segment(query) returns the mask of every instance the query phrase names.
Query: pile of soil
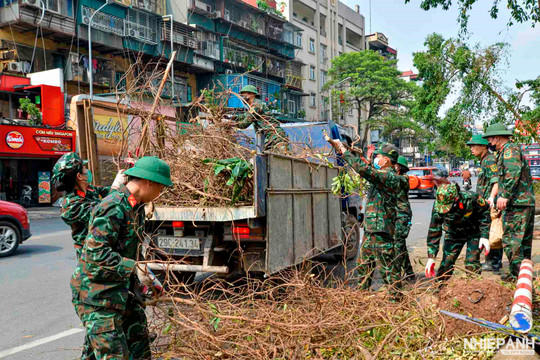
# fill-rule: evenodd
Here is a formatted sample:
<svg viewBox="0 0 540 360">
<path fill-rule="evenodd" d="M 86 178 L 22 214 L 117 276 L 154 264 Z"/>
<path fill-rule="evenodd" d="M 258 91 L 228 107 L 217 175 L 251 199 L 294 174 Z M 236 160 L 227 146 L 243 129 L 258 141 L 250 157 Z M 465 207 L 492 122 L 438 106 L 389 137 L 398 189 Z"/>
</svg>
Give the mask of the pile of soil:
<svg viewBox="0 0 540 360">
<path fill-rule="evenodd" d="M 442 288 L 438 295 L 438 308 L 451 312 L 498 323 L 505 315 L 509 315 L 509 311 L 513 297 L 513 291 L 509 289 L 497 282 L 485 279 L 465 278 L 460 278 L 454 277 Z M 446 333 L 448 337 L 474 334 L 485 332 L 487 329 L 470 323 L 443 315 L 443 319 Z"/>
</svg>

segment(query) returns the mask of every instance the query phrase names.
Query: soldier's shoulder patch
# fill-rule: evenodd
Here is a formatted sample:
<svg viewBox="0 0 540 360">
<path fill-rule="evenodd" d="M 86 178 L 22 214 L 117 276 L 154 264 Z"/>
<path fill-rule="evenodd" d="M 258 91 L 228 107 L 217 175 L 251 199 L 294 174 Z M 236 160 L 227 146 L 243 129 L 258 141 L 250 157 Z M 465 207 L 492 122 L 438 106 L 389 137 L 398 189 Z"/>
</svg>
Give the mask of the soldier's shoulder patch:
<svg viewBox="0 0 540 360">
<path fill-rule="evenodd" d="M 474 212 L 470 211 L 472 212 L 467 212 L 464 216 L 464 217 L 468 217 Z"/>
<path fill-rule="evenodd" d="M 504 159 L 510 159 L 512 156 L 512 150 L 510 149 L 506 149 L 504 152 L 503 157 L 504 155 Z"/>
<path fill-rule="evenodd" d="M 490 167 L 491 171 L 493 172 L 497 172 L 498 170 L 497 164 L 492 164 Z"/>
<path fill-rule="evenodd" d="M 486 204 L 486 203 L 485 199 L 481 196 L 479 196 L 477 200 L 477 203 L 481 206 L 485 206 Z"/>
</svg>

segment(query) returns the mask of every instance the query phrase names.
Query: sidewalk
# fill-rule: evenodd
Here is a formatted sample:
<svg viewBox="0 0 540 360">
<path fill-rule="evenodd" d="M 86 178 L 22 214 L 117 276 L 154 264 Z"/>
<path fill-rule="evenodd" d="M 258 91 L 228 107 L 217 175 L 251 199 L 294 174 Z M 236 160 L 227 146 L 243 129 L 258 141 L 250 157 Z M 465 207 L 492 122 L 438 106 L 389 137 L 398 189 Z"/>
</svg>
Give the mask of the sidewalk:
<svg viewBox="0 0 540 360">
<path fill-rule="evenodd" d="M 60 208 L 58 207 L 54 207 L 50 206 L 52 207 L 34 207 L 28 208 L 26 209 L 28 213 L 29 218 L 31 221 L 38 220 L 58 218 L 60 217 Z"/>
</svg>

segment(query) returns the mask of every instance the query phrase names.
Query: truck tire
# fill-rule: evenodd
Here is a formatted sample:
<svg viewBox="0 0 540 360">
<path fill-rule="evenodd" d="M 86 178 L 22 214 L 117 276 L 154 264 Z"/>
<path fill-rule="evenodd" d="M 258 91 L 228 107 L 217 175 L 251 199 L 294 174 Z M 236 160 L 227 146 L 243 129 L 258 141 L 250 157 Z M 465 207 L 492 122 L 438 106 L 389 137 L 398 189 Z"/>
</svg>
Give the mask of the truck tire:
<svg viewBox="0 0 540 360">
<path fill-rule="evenodd" d="M 17 227 L 13 223 L 6 221 L 0 221 L 0 258 L 10 256 L 14 254 L 18 247 L 21 240 L 21 235 Z"/>
<path fill-rule="evenodd" d="M 436 198 L 437 188 L 438 187 L 434 186 L 430 195 L 431 200 L 432 199 L 435 199 Z"/>
<path fill-rule="evenodd" d="M 356 217 L 350 214 L 347 214 L 346 222 L 344 225 L 342 230 L 345 243 L 344 244 L 344 254 L 345 260 L 352 260 L 358 255 L 360 242 L 360 227 Z"/>
</svg>

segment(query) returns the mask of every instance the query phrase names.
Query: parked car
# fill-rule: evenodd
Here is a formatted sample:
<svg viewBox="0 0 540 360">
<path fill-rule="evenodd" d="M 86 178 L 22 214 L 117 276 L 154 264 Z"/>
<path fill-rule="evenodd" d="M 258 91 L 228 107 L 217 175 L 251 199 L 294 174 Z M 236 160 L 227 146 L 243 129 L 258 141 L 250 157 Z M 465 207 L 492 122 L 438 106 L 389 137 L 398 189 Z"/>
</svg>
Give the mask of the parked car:
<svg viewBox="0 0 540 360">
<path fill-rule="evenodd" d="M 410 195 L 417 195 L 420 199 L 424 194 L 434 199 L 437 191 L 437 187 L 443 184 L 449 184 L 450 182 L 447 178 L 448 176 L 447 171 L 439 169 L 435 167 L 413 167 L 407 174 L 409 175 Z"/>
<path fill-rule="evenodd" d="M 31 237 L 30 224 L 27 211 L 21 206 L 12 202 L 0 201 L 0 257 L 5 257 L 14 254 L 20 244 L 24 241 Z"/>
<path fill-rule="evenodd" d="M 540 180 L 540 166 L 531 166 L 530 169 L 531 174 L 532 178 L 532 180 L 536 181 Z"/>
<path fill-rule="evenodd" d="M 461 175 L 461 170 L 456 168 L 450 171 L 450 177 L 460 177 Z"/>
</svg>

